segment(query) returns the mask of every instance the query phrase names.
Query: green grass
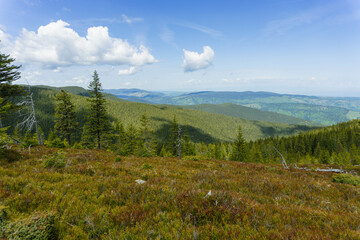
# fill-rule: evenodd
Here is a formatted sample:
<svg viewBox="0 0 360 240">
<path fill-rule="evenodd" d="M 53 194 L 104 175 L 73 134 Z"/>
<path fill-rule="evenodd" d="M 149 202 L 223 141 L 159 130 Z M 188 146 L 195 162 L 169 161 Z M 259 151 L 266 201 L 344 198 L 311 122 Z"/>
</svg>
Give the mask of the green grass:
<svg viewBox="0 0 360 240">
<path fill-rule="evenodd" d="M 7 229 L 11 226 L 27 226 L 29 231 L 36 230 L 26 223 L 34 222 L 50 231 L 45 234 L 57 233 L 59 239 L 257 239 L 360 239 L 360 202 L 359 187 L 333 182 L 333 174 L 304 171 L 292 169 L 284 170 L 281 165 L 244 163 L 214 160 L 181 160 L 174 158 L 150 158 L 122 157 L 122 161 L 114 162 L 116 156 L 106 151 L 65 149 L 64 153 L 66 165 L 64 168 L 44 168 L 44 156 L 51 156 L 59 150 L 36 147 L 31 150 L 31 155 L 26 149 L 21 151 L 25 158 L 12 163 L 0 162 L 0 221 L 4 220 L 2 225 Z M 4 228 L 0 228 L 1 233 L 9 236 L 10 232 L 4 232 Z M 144 184 L 138 184 L 135 180 L 145 180 Z"/>
</svg>

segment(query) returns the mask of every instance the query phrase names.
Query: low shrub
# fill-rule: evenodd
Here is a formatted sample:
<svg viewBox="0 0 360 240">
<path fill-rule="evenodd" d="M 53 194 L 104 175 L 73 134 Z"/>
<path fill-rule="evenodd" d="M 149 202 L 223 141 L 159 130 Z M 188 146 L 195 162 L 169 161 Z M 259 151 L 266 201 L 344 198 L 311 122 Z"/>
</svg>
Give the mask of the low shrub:
<svg viewBox="0 0 360 240">
<path fill-rule="evenodd" d="M 22 155 L 18 152 L 14 150 L 10 149 L 0 149 L 0 159 L 2 159 L 7 160 L 5 161 L 9 163 L 14 162 L 18 160 L 21 159 Z"/>
<path fill-rule="evenodd" d="M 333 182 L 349 184 L 356 186 L 360 186 L 360 177 L 358 176 L 353 175 L 349 174 L 337 174 L 333 175 Z"/>
<path fill-rule="evenodd" d="M 142 165 L 142 169 L 152 169 L 153 167 L 151 164 L 145 163 Z"/>
<path fill-rule="evenodd" d="M 46 214 L 42 213 L 44 214 L 39 214 L 33 215 L 27 218 L 22 219 L 10 222 L 3 226 L 0 230 L 0 237 L 7 239 L 21 239 L 25 240 L 36 239 L 40 240 L 57 239 L 57 232 L 55 226 L 55 214 Z"/>
<path fill-rule="evenodd" d="M 119 162 L 123 159 L 122 158 L 118 156 L 118 158 L 117 156 L 114 160 L 115 162 Z"/>
<path fill-rule="evenodd" d="M 56 137 L 52 139 L 46 144 L 47 146 L 47 147 L 64 148 L 69 147 L 69 145 L 67 141 L 65 140 L 61 140 L 60 138 Z"/>
<path fill-rule="evenodd" d="M 53 155 L 47 156 L 45 156 L 44 167 L 49 168 L 53 167 L 57 168 L 61 168 L 65 167 L 66 163 L 64 153 L 60 151 L 57 152 L 56 151 Z"/>
</svg>

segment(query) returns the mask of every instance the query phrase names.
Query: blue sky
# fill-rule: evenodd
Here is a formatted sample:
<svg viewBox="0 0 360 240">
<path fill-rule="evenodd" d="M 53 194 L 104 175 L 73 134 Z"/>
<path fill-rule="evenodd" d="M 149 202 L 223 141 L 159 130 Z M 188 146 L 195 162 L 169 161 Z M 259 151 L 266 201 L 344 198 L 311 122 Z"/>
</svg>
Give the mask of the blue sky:
<svg viewBox="0 0 360 240">
<path fill-rule="evenodd" d="M 17 59 L 17 63 L 22 65 L 22 79 L 19 83 L 41 84 L 57 86 L 76 85 L 86 87 L 91 79 L 92 71 L 97 70 L 104 88 L 140 88 L 150 90 L 195 91 L 204 90 L 259 91 L 315 95 L 338 96 L 360 96 L 360 0 L 265 0 L 229 1 L 225 0 L 189 1 L 144 0 L 140 1 L 107 1 L 13 0 L 0 0 L 0 51 L 9 54 Z"/>
</svg>

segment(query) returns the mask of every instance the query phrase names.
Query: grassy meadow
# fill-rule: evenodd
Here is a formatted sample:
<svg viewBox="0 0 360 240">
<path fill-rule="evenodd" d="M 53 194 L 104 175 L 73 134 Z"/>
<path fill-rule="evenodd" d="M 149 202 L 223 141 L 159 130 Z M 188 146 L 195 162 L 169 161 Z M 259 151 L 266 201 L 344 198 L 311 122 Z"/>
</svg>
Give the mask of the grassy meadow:
<svg viewBox="0 0 360 240">
<path fill-rule="evenodd" d="M 336 174 L 292 169 L 286 170 L 279 164 L 242 163 L 219 160 L 196 160 L 196 159 L 120 157 L 104 150 L 87 150 L 34 147 L 29 155 L 28 149 L 19 149 L 23 157 L 19 160 L 8 162 L 2 158 L 0 168 L 0 231 L 2 239 L 194 239 L 360 239 L 360 187 L 355 180 L 352 184 L 342 183 L 344 178 L 339 179 Z M 351 169 L 359 174 L 360 168 L 352 166 Z M 307 165 L 308 169 L 321 166 Z"/>
</svg>

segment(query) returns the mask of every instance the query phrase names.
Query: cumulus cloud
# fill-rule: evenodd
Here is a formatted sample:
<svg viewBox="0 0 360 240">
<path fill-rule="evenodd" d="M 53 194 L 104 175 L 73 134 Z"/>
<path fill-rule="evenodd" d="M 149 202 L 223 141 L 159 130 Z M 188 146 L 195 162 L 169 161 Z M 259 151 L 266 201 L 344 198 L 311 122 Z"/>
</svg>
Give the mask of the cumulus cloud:
<svg viewBox="0 0 360 240">
<path fill-rule="evenodd" d="M 38 63 L 46 67 L 54 67 L 78 64 L 81 65 L 100 64 L 121 65 L 125 64 L 133 66 L 141 66 L 156 62 L 156 59 L 150 54 L 149 49 L 142 45 L 138 47 L 131 45 L 128 41 L 118 38 L 113 38 L 109 36 L 108 28 L 102 26 L 88 28 L 86 37 L 82 37 L 75 31 L 69 27 L 69 24 L 59 19 L 57 22 L 52 22 L 47 25 L 39 27 L 36 32 L 23 29 L 21 34 L 12 42 L 7 41 L 6 48 L 12 51 L 8 52 L 20 62 L 27 63 Z M 0 37 L 5 34 L 0 29 Z"/>
<path fill-rule="evenodd" d="M 207 68 L 212 65 L 212 61 L 214 57 L 214 52 L 212 48 L 208 46 L 204 46 L 203 49 L 203 53 L 199 53 L 190 51 L 183 49 L 184 54 L 184 58 L 183 67 L 185 72 L 190 72 L 198 70 Z"/>
<path fill-rule="evenodd" d="M 1 25 L 0 27 L 0 49 L 4 48 L 3 49 L 7 48 L 6 45 L 7 47 L 10 43 L 10 35 L 5 33 L 5 32 L 1 30 Z M 3 29 L 5 29 L 4 27 Z"/>
<path fill-rule="evenodd" d="M 131 75 L 137 72 L 137 68 L 133 66 L 129 67 L 131 68 L 125 69 L 121 69 L 118 71 L 118 75 L 122 76 L 127 75 Z"/>
</svg>

